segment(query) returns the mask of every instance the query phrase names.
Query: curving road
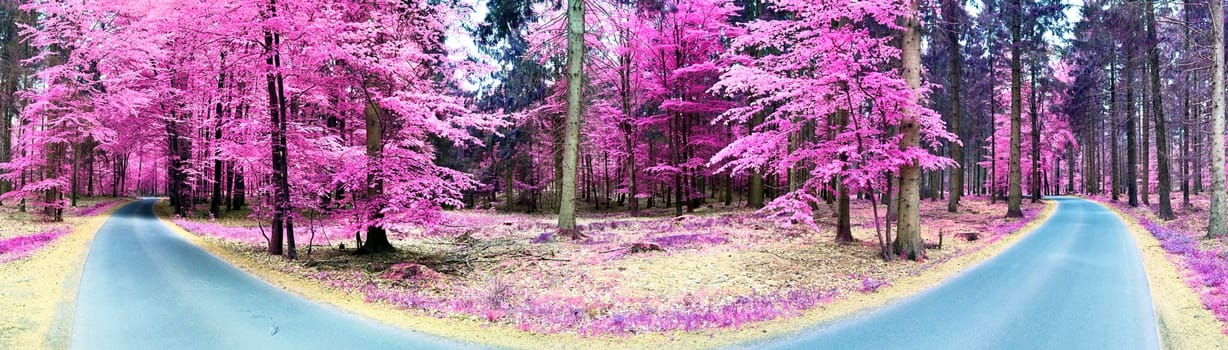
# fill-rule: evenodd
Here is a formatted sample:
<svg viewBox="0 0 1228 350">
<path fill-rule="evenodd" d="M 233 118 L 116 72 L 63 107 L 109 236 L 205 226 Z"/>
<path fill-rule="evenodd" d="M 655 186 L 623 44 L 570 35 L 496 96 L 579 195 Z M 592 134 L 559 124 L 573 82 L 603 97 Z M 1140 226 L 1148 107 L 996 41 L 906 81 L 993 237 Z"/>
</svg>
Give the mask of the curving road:
<svg viewBox="0 0 1228 350">
<path fill-rule="evenodd" d="M 925 292 L 869 313 L 816 326 L 803 332 L 742 346 L 749 348 L 793 349 L 1158 349 L 1159 342 L 1148 286 L 1135 241 L 1122 221 L 1112 212 L 1096 203 L 1076 198 L 1056 197 L 1059 207 L 1052 217 L 1036 231 L 999 255 Z"/>
<path fill-rule="evenodd" d="M 1159 343 L 1147 283 L 1135 243 L 1122 221 L 1104 207 L 1086 200 L 1058 197 L 1059 207 L 1048 222 L 1004 252 L 934 288 L 872 312 L 815 326 L 800 333 L 739 345 L 746 348 L 797 349 L 1158 349 Z M 146 199 L 120 208 L 96 234 L 80 282 L 72 338 L 72 349 L 423 349 L 479 347 L 415 332 L 393 328 L 291 295 L 227 264 L 172 233 L 152 212 L 155 199 Z"/>
<path fill-rule="evenodd" d="M 79 287 L 71 344 L 72 349 L 379 349 L 468 348 L 473 346 L 419 333 L 393 328 L 300 298 L 259 280 L 216 258 L 173 233 L 153 213 L 154 199 L 144 199 L 121 208 L 102 226 L 91 246 Z"/>
</svg>

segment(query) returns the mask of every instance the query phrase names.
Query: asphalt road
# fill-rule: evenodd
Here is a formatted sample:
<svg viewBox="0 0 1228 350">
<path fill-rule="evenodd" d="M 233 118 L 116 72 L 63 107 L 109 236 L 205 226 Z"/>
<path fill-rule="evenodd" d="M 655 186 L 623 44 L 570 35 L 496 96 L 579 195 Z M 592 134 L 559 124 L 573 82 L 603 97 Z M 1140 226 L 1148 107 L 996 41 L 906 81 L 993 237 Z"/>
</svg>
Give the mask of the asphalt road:
<svg viewBox="0 0 1228 350">
<path fill-rule="evenodd" d="M 397 329 L 295 296 L 262 281 L 216 258 L 173 233 L 154 216 L 152 209 L 155 199 L 145 199 L 121 208 L 103 226 L 92 243 L 79 287 L 71 344 L 71 349 L 410 349 L 469 348 L 473 346 L 411 331 Z"/>
<path fill-rule="evenodd" d="M 1104 207 L 1083 199 L 1057 197 L 1059 207 L 1047 223 L 1003 253 L 927 291 L 869 313 L 816 326 L 801 332 L 741 346 L 746 348 L 793 349 L 1158 349 L 1158 336 L 1148 286 L 1135 241 L 1119 218 Z"/>
<path fill-rule="evenodd" d="M 1158 349 L 1158 338 L 1147 284 L 1136 245 L 1123 222 L 1105 208 L 1085 200 L 1059 197 L 1058 209 L 1045 225 L 1001 254 L 925 292 L 869 313 L 815 326 L 800 333 L 744 344 L 738 347 L 781 349 Z M 410 331 L 396 329 L 291 295 L 229 265 L 177 236 L 152 214 L 153 198 L 122 207 L 100 230 L 93 243 L 80 283 L 72 339 L 72 349 L 426 349 L 479 347 Z"/>
</svg>

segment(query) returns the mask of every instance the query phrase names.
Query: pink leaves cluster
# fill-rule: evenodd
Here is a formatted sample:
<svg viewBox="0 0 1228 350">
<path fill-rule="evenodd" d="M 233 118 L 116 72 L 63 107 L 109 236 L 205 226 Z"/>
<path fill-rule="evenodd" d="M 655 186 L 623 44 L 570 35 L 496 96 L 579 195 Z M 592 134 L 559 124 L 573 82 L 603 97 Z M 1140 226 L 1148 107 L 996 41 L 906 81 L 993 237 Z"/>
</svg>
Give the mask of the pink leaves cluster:
<svg viewBox="0 0 1228 350">
<path fill-rule="evenodd" d="M 668 188 L 681 193 L 683 200 L 702 197 L 694 178 L 714 175 L 717 169 L 707 164 L 708 160 L 735 136 L 730 128 L 710 122 L 735 104 L 709 90 L 730 62 L 725 55 L 728 38 L 742 33 L 742 28 L 730 22 L 739 9 L 730 0 L 668 0 L 659 2 L 588 1 L 587 29 L 586 83 L 593 86 L 587 98 L 582 152 L 604 164 L 594 165 L 593 174 L 603 179 L 619 182 L 617 191 L 638 199 L 653 196 L 653 188 Z M 562 58 L 564 12 L 543 2 L 535 8 L 543 15 L 531 28 L 529 54 L 543 63 Z M 528 117 L 516 124 L 526 130 L 556 129 L 564 106 L 563 81 L 550 86 L 551 94 L 539 105 L 526 111 Z M 533 139 L 529 147 L 552 147 L 557 140 L 542 137 Z M 537 179 L 552 178 L 550 168 L 534 170 Z M 528 152 L 534 164 L 555 161 L 549 158 L 538 159 L 532 152 Z M 522 188 L 537 189 L 541 183 L 525 183 Z"/>
<path fill-rule="evenodd" d="M 71 228 L 66 226 L 56 226 L 39 233 L 0 239 L 0 263 L 10 262 L 11 261 L 28 257 L 36 251 L 48 245 L 57 239 L 71 232 Z"/>
<path fill-rule="evenodd" d="M 496 118 L 471 112 L 454 87 L 489 68 L 471 62 L 462 51 L 445 46 L 444 38 L 463 28 L 454 25 L 469 9 L 452 2 L 316 0 L 296 1 L 238 0 L 179 2 L 112 0 L 83 2 L 31 1 L 24 8 L 38 13 L 39 25 L 24 29 L 32 44 L 45 50 L 27 64 L 39 67 L 38 81 L 23 95 L 29 103 L 21 115 L 23 128 L 14 161 L 3 165 L 3 179 L 26 185 L 4 197 L 38 200 L 49 191 L 65 192 L 67 185 L 66 156 L 83 157 L 88 152 L 123 158 L 130 154 L 156 154 L 175 175 L 150 180 L 181 182 L 173 186 L 194 190 L 213 187 L 215 167 L 247 178 L 261 206 L 272 207 L 272 181 L 262 181 L 272 173 L 270 147 L 274 126 L 268 117 L 271 109 L 285 109 L 292 207 L 327 210 L 342 204 L 361 209 L 358 226 L 421 220 L 443 206 L 461 206 L 461 192 L 477 185 L 470 175 L 436 164 L 436 145 L 442 142 L 464 147 L 482 144 L 472 133 L 502 125 Z M 379 123 L 382 139 L 376 157 L 368 157 L 366 124 Z M 346 196 L 328 202 L 320 198 L 341 193 L 364 193 L 376 183 L 383 184 L 381 196 Z M 273 106 L 268 97 L 274 84 L 284 91 L 285 99 Z M 377 108 L 374 121 L 365 119 L 369 107 Z M 39 205 L 63 207 L 57 199 Z M 376 212 L 384 213 L 380 221 L 369 216 Z"/>
<path fill-rule="evenodd" d="M 1065 93 L 1050 91 L 1038 92 L 1037 112 L 1041 129 L 1037 131 L 1032 130 L 1032 116 L 1031 109 L 1026 103 L 1021 112 L 1020 164 L 1024 172 L 1021 185 L 1025 192 L 1032 188 L 1030 172 L 1033 161 L 1037 163 L 1042 175 L 1041 180 L 1043 185 L 1045 177 L 1051 178 L 1055 171 L 1065 171 L 1057 168 L 1063 162 L 1070 161 L 1068 152 L 1079 147 L 1068 116 L 1061 110 L 1069 97 Z M 999 108 L 993 118 L 993 134 L 986 139 L 985 146 L 987 151 L 983 159 L 976 164 L 987 169 L 993 167 L 993 177 L 987 185 L 997 192 L 1006 193 L 1009 183 L 1010 128 L 1010 116 L 1008 108 Z M 1065 62 L 1057 62 L 1050 67 L 1056 72 L 1060 84 L 1068 84 L 1070 67 Z M 997 101 L 1010 101 L 1009 85 L 999 85 L 994 93 Z M 1033 85 L 1025 82 L 1021 87 L 1021 96 L 1031 96 Z M 1032 132 L 1040 132 L 1040 145 L 1033 146 Z M 1040 159 L 1032 159 L 1033 147 L 1040 147 Z M 1000 75 L 1009 76 L 1009 71 L 1002 67 Z"/>
<path fill-rule="evenodd" d="M 766 2 L 776 11 L 793 14 L 784 19 L 758 20 L 747 25 L 747 33 L 733 39 L 733 49 L 741 53 L 713 89 L 728 96 L 744 98 L 748 103 L 724 113 L 720 120 L 727 123 L 751 125 L 749 134 L 734 141 L 715 155 L 711 162 L 736 173 L 756 171 L 783 174 L 792 169 L 806 172 L 808 179 L 794 194 L 780 197 L 773 205 L 786 212 L 795 212 L 805 205 L 783 202 L 814 202 L 808 194 L 830 189 L 831 180 L 838 181 L 853 192 L 885 188 L 886 174 L 896 172 L 904 164 L 916 164 L 927 170 L 951 166 L 952 160 L 936 156 L 921 148 L 900 149 L 900 136 L 889 131 L 912 117 L 919 122 L 923 142 L 934 146 L 943 140 L 958 142 L 945 128 L 939 116 L 919 102 L 919 92 L 911 90 L 892 63 L 899 58 L 900 51 L 890 43 L 892 33 L 872 30 L 877 26 L 900 30 L 894 23 L 908 12 L 899 1 L 774 0 Z"/>
<path fill-rule="evenodd" d="M 76 215 L 86 217 L 91 216 L 95 216 L 107 211 L 116 206 L 125 203 L 121 200 L 111 200 L 109 201 L 101 201 L 87 207 L 78 208 L 75 213 Z"/>
</svg>

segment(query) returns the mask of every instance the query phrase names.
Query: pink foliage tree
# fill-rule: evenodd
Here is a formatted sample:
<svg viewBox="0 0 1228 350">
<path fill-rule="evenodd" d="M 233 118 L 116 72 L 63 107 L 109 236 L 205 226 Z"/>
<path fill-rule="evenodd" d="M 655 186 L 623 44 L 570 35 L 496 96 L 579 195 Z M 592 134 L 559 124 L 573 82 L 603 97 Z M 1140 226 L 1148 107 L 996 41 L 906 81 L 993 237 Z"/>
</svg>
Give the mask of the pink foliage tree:
<svg viewBox="0 0 1228 350">
<path fill-rule="evenodd" d="M 900 149 L 900 135 L 891 132 L 914 112 L 919 124 L 923 142 L 935 145 L 942 140 L 958 141 L 945 128 L 938 115 L 922 105 L 892 64 L 901 52 L 890 44 L 890 33 L 870 29 L 877 26 L 900 30 L 895 21 L 908 13 L 903 4 L 896 1 L 871 1 L 850 3 L 846 1 L 768 0 L 774 11 L 794 14 L 786 19 L 758 20 L 747 25 L 747 33 L 733 40 L 734 52 L 753 52 L 735 57 L 736 64 L 725 73 L 713 89 L 729 96 L 743 98 L 748 102 L 723 114 L 719 121 L 741 124 L 756 122 L 750 133 L 734 141 L 715 155 L 711 162 L 738 173 L 761 171 L 790 175 L 790 192 L 774 200 L 764 210 L 777 213 L 786 224 L 814 225 L 812 208 L 820 201 L 818 193 L 838 191 L 846 202 L 849 193 L 870 192 L 887 187 L 888 174 L 896 173 L 903 164 L 914 163 L 929 170 L 950 166 L 953 161 L 932 154 L 921 148 Z M 841 225 L 848 227 L 847 216 Z"/>
<path fill-rule="evenodd" d="M 501 122 L 490 116 L 472 113 L 455 89 L 461 81 L 486 69 L 444 44 L 444 37 L 459 29 L 449 24 L 468 11 L 458 4 L 391 1 L 306 1 L 288 2 L 237 0 L 176 4 L 115 0 L 94 2 L 33 1 L 25 7 L 42 14 L 37 26 L 25 28 L 33 45 L 47 49 L 28 64 L 41 66 L 39 84 L 27 90 L 19 156 L 3 166 L 4 179 L 22 184 L 6 198 L 30 198 L 56 218 L 64 205 L 63 194 L 76 187 L 77 159 L 99 152 L 123 159 L 112 173 L 127 177 L 127 168 L 135 168 L 137 182 L 164 182 L 148 189 L 165 188 L 178 214 L 189 216 L 198 200 L 209 197 L 213 216 L 223 208 L 240 209 L 248 192 L 260 198 L 254 215 L 274 220 L 269 252 L 280 254 L 283 231 L 294 255 L 293 223 L 300 207 L 324 212 L 344 209 L 355 229 L 368 231 L 367 242 L 388 243 L 383 231 L 391 222 L 429 224 L 441 206 L 461 206 L 461 192 L 477 184 L 468 174 L 436 164 L 437 144 L 464 147 L 482 144 L 472 133 L 490 130 Z M 164 176 L 148 172 L 160 166 L 167 170 Z M 135 152 L 140 158 L 135 165 L 125 159 Z"/>
</svg>

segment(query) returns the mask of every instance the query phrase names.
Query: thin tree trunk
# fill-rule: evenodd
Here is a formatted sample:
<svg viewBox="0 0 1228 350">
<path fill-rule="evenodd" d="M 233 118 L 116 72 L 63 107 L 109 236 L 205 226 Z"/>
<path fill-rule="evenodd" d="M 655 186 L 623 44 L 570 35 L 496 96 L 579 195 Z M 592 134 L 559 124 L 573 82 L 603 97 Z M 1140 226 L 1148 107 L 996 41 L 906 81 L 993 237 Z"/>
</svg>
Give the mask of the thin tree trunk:
<svg viewBox="0 0 1228 350">
<path fill-rule="evenodd" d="M 1111 197 L 1114 202 L 1118 201 L 1120 196 L 1121 182 L 1120 162 L 1119 157 L 1119 132 L 1120 126 L 1117 116 L 1118 108 L 1117 104 L 1116 65 L 1116 55 L 1114 52 L 1112 62 L 1109 67 L 1110 77 L 1109 81 L 1110 85 L 1110 107 L 1111 145 L 1110 155 Z"/>
<path fill-rule="evenodd" d="M 70 206 L 74 207 L 78 207 L 79 185 L 79 175 L 81 164 L 81 156 L 80 158 L 81 151 L 84 147 L 80 144 L 74 144 L 71 159 L 71 171 Z"/>
<path fill-rule="evenodd" d="M 621 104 L 624 121 L 620 124 L 625 135 L 626 169 L 628 177 L 628 193 L 627 198 L 629 211 L 632 216 L 639 215 L 639 199 L 635 196 L 638 194 L 637 181 L 636 155 L 635 150 L 637 146 L 636 142 L 637 128 L 633 120 L 635 112 L 631 106 L 632 90 L 631 81 L 633 74 L 639 73 L 633 71 L 632 54 L 624 53 L 620 58 L 621 68 L 620 72 L 621 94 Z M 624 32 L 624 36 L 630 36 L 630 32 Z"/>
<path fill-rule="evenodd" d="M 989 153 L 990 158 L 989 181 L 989 185 L 988 192 L 991 204 L 995 204 L 997 200 L 997 173 L 997 141 L 996 132 L 997 128 L 996 119 L 997 108 L 996 93 L 996 71 L 994 68 L 995 55 L 989 55 L 990 85 L 990 101 L 989 108 L 990 112 L 989 119 L 989 137 L 991 145 Z"/>
<path fill-rule="evenodd" d="M 1189 87 L 1190 79 L 1188 71 L 1183 70 L 1182 75 L 1183 116 L 1182 131 L 1181 183 L 1183 196 L 1183 208 L 1188 209 L 1192 207 L 1190 199 L 1191 186 L 1190 181 L 1190 172 L 1191 152 L 1190 141 L 1191 135 L 1190 130 L 1192 123 L 1191 116 L 1190 91 Z M 1190 28 L 1188 24 L 1190 21 L 1190 5 L 1187 1 L 1183 6 L 1182 10 L 1184 19 L 1187 24 L 1184 28 L 1184 34 L 1183 47 L 1185 52 L 1190 52 Z"/>
<path fill-rule="evenodd" d="M 1134 113 L 1134 99 L 1133 95 L 1134 87 L 1133 70 L 1134 72 L 1133 55 L 1133 42 L 1128 40 L 1125 44 L 1125 58 L 1124 77 L 1125 89 L 1126 147 L 1127 153 L 1126 172 L 1125 176 L 1128 200 L 1128 204 L 1132 207 L 1139 206 L 1137 176 L 1138 162 L 1136 133 L 1138 132 Z"/>
<path fill-rule="evenodd" d="M 851 242 L 855 241 L 851 231 L 850 198 L 850 193 L 847 187 L 837 179 L 834 183 L 836 184 L 835 188 L 838 192 L 836 200 L 836 212 L 837 216 L 836 233 L 836 242 Z M 838 111 L 835 115 L 840 130 L 842 131 L 848 127 L 849 119 L 849 113 L 845 111 Z M 845 155 L 840 155 L 841 162 L 847 162 L 849 156 Z M 859 151 L 862 147 L 860 137 L 858 140 Z"/>
<path fill-rule="evenodd" d="M 585 12 L 583 0 L 568 0 L 567 65 L 567 113 L 565 122 L 563 154 L 558 224 L 561 235 L 577 238 L 581 236 L 576 227 L 576 210 L 575 206 L 577 161 L 579 142 L 580 119 L 582 114 L 583 62 L 584 51 Z"/>
<path fill-rule="evenodd" d="M 1040 139 L 1041 129 L 1039 121 L 1039 116 L 1038 103 L 1039 95 L 1037 87 L 1037 63 L 1030 64 L 1030 104 L 1031 130 L 1030 134 L 1031 142 L 1030 152 L 1031 154 L 1031 182 L 1030 186 L 1031 198 L 1031 203 L 1036 203 L 1040 201 L 1042 187 L 1040 169 Z"/>
<path fill-rule="evenodd" d="M 764 178 L 762 170 L 752 170 L 749 175 L 748 182 L 748 207 L 755 209 L 761 208 L 765 205 L 764 196 Z M 753 132 L 756 127 L 763 122 L 764 116 L 761 114 L 755 114 L 748 125 L 748 132 Z"/>
<path fill-rule="evenodd" d="M 1151 148 L 1150 141 L 1150 131 L 1151 129 L 1149 116 L 1153 114 L 1150 111 L 1149 85 L 1144 82 L 1144 86 L 1139 93 L 1141 108 L 1139 115 L 1141 136 L 1140 141 L 1141 145 L 1140 150 L 1141 163 L 1140 168 L 1140 202 L 1142 206 L 1150 206 L 1150 153 Z M 1149 72 L 1149 65 L 1145 63 L 1142 66 L 1145 79 L 1139 79 L 1145 81 Z"/>
<path fill-rule="evenodd" d="M 222 202 L 223 180 L 223 164 L 220 152 L 220 144 L 222 136 L 223 116 L 224 108 L 220 98 L 215 107 L 215 113 L 216 123 L 214 126 L 214 150 L 213 183 L 210 207 L 210 214 L 215 218 L 220 215 Z M 225 79 L 225 73 L 220 73 L 218 77 L 218 83 L 217 85 L 219 92 L 223 90 Z M 226 55 L 222 54 L 223 62 Z"/>
</svg>

